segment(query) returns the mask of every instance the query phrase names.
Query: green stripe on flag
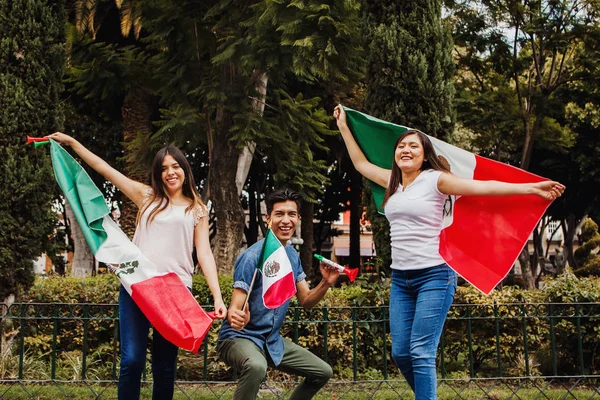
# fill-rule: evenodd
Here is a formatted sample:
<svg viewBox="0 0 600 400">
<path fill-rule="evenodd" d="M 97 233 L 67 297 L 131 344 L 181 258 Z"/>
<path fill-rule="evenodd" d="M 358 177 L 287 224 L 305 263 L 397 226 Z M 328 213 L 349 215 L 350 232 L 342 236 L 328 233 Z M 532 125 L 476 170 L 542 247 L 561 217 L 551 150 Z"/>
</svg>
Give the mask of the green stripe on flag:
<svg viewBox="0 0 600 400">
<path fill-rule="evenodd" d="M 343 107 L 347 115 L 347 119 L 349 127 L 358 144 L 369 161 L 378 166 L 387 169 L 391 169 L 394 158 L 394 145 L 399 136 L 409 128 L 381 120 L 349 108 Z M 385 192 L 384 188 L 370 181 L 373 197 L 378 210 L 382 213 L 381 206 Z"/>
<path fill-rule="evenodd" d="M 102 225 L 103 217 L 109 213 L 109 210 L 102 194 L 93 182 L 87 173 L 75 159 L 55 141 L 51 139 L 51 155 L 53 167 L 56 179 L 71 207 L 84 236 L 93 253 L 96 254 L 97 250 L 106 239 L 107 235 Z"/>
<path fill-rule="evenodd" d="M 274 252 L 279 248 L 283 246 L 279 240 L 272 231 L 272 230 L 268 228 L 266 236 L 264 240 L 262 250 L 261 248 L 261 253 L 257 267 L 261 272 L 265 262 L 270 256 Z"/>
</svg>

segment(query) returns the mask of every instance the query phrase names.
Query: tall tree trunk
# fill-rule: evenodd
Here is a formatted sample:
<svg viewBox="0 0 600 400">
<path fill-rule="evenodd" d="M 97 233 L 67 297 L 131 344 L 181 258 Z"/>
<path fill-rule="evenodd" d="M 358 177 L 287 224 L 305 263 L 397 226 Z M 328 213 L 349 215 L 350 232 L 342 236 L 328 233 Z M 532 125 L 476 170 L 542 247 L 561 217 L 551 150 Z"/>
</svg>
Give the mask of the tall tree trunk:
<svg viewBox="0 0 600 400">
<path fill-rule="evenodd" d="M 240 250 L 245 225 L 243 208 L 242 208 L 236 185 L 236 175 L 237 169 L 231 167 L 237 164 L 240 152 L 230 140 L 230 132 L 233 120 L 233 116 L 225 111 L 225 105 L 218 105 L 213 130 L 209 130 L 209 143 L 213 143 L 209 151 L 210 155 L 210 165 L 208 181 L 210 189 L 210 196 L 213 203 L 216 220 L 216 233 L 214 243 L 213 252 L 219 273 L 231 273 L 236 259 Z"/>
<path fill-rule="evenodd" d="M 240 151 L 229 141 L 233 115 L 226 113 L 224 105 L 219 105 L 216 111 L 215 126 L 208 129 L 208 135 L 210 166 L 208 184 L 208 193 L 214 204 L 216 223 L 216 233 L 213 251 L 219 272 L 231 273 L 241 246 L 245 223 L 244 218 L 244 212 L 239 199 L 249 172 L 255 147 L 255 143 L 250 143 Z M 263 115 L 268 78 L 268 74 L 256 70 L 256 83 L 255 87 L 258 97 L 253 100 L 253 108 L 258 114 Z M 235 73 L 231 66 L 222 66 L 224 81 L 232 81 Z M 236 164 L 236 168 L 230 167 Z"/>
<path fill-rule="evenodd" d="M 362 203 L 361 199 L 362 189 L 362 177 L 355 169 L 351 173 L 350 217 L 350 239 L 349 262 L 350 268 L 360 268 L 360 239 L 361 235 L 360 228 L 360 221 L 362 214 Z"/>
<path fill-rule="evenodd" d="M 529 122 L 530 113 L 526 114 L 527 119 L 524 125 L 525 136 L 521 161 L 520 167 L 525 170 L 528 170 L 531 160 L 531 158 L 534 146 L 534 141 L 539 132 L 541 128 L 542 123 L 545 117 L 544 108 L 543 104 L 539 104 L 537 108 L 537 112 L 535 114 L 535 119 L 533 125 Z"/>
<path fill-rule="evenodd" d="M 545 261 L 543 247 L 543 241 L 545 237 L 545 233 L 547 226 L 543 218 L 538 223 L 536 227 L 533 232 L 533 243 L 535 251 L 534 252 L 535 257 L 533 262 L 534 262 L 533 272 L 535 277 L 535 287 L 538 288 L 539 286 L 538 284 L 542 274 L 544 273 L 545 265 Z"/>
<path fill-rule="evenodd" d="M 316 277 L 317 272 L 314 266 L 312 254 L 314 241 L 313 239 L 314 221 L 313 223 L 314 215 L 314 203 L 310 202 L 304 202 L 300 211 L 301 221 L 301 237 L 303 240 L 303 244 L 300 248 L 300 257 L 303 268 L 307 276 L 307 280 L 311 280 Z"/>
<path fill-rule="evenodd" d="M 238 196 L 241 195 L 246 179 L 247 179 L 252 162 L 253 155 L 256 148 L 256 143 L 252 142 L 243 148 L 239 155 L 237 163 L 237 170 L 235 178 L 236 185 Z M 260 71 L 255 71 L 254 74 L 256 78 L 255 89 L 257 97 L 253 99 L 253 109 L 258 115 L 262 116 L 264 111 L 268 79 L 268 74 Z"/>
<path fill-rule="evenodd" d="M 524 112 L 524 131 L 525 135 L 523 145 L 522 157 L 520 163 L 520 167 L 525 170 L 529 167 L 530 159 L 529 149 L 533 149 L 533 130 L 529 118 L 529 114 L 526 112 Z"/>
<path fill-rule="evenodd" d="M 125 170 L 128 177 L 137 181 L 148 183 L 148 174 L 145 168 L 142 160 L 138 159 L 145 149 L 138 147 L 149 142 L 146 140 L 140 140 L 140 138 L 149 138 L 152 132 L 151 109 L 151 96 L 145 89 L 139 88 L 129 89 L 125 97 L 122 109 L 123 143 L 125 166 Z M 130 200 L 124 196 L 122 200 L 120 222 L 121 229 L 132 239 L 136 227 L 135 223 L 138 209 L 135 204 Z"/>
<path fill-rule="evenodd" d="M 561 225 L 563 230 L 564 238 L 564 249 L 566 253 L 566 258 L 569 265 L 571 269 L 577 269 L 578 266 L 574 256 L 574 252 L 573 248 L 575 236 L 580 229 L 587 218 L 587 215 L 584 215 L 578 222 L 574 214 L 570 213 L 567 217 L 561 221 Z"/>
<path fill-rule="evenodd" d="M 531 259 L 528 248 L 527 244 L 523 249 L 518 258 L 519 262 L 521 266 L 521 271 L 523 282 L 523 287 L 526 289 L 535 289 L 535 280 L 533 274 L 531 270 Z"/>
<path fill-rule="evenodd" d="M 244 221 L 244 213 L 236 190 L 235 177 L 236 170 L 230 167 L 236 163 L 239 153 L 238 149 L 226 139 L 216 140 L 213 149 L 213 159 L 210 166 L 209 177 L 211 189 L 211 196 L 214 206 L 216 221 L 216 233 L 213 251 L 219 272 L 230 273 L 233 269 L 234 263 L 240 249 L 243 235 Z"/>
<path fill-rule="evenodd" d="M 16 320 L 9 318 L 6 319 L 0 318 L 0 323 L 3 329 L 0 332 L 0 359 L 7 360 L 12 354 L 14 340 L 20 331 L 20 325 L 15 323 Z M 12 294 L 3 299 L 4 310 L 6 310 L 6 315 L 10 314 L 8 311 L 15 301 L 15 295 Z"/>
<path fill-rule="evenodd" d="M 70 275 L 77 278 L 83 278 L 91 276 L 94 270 L 94 257 L 84 237 L 80 227 L 68 202 L 65 202 L 65 212 L 67 216 L 74 247 L 73 258 Z"/>
<path fill-rule="evenodd" d="M 249 247 L 258 241 L 258 234 L 259 224 L 258 219 L 263 217 L 261 216 L 259 210 L 259 203 L 257 199 L 255 188 L 253 186 L 252 181 L 250 181 L 250 189 L 248 192 L 248 201 L 249 215 L 248 228 L 246 231 L 246 240 L 248 247 Z"/>
<path fill-rule="evenodd" d="M 532 151 L 533 153 L 534 140 L 541 126 L 541 123 L 544 117 L 542 112 L 539 111 L 532 126 L 530 120 L 530 117 L 533 110 L 524 111 L 524 127 L 525 135 L 520 168 L 527 170 L 531 161 Z M 544 255 L 538 252 L 541 246 L 539 233 L 537 235 L 537 230 L 540 224 L 538 224 L 534 230 L 534 258 L 527 257 L 527 265 L 524 269 L 522 266 L 522 272 L 525 289 L 534 289 L 536 286 L 536 273 L 537 267 L 540 262 L 538 255 Z M 539 266 L 543 271 L 544 266 L 539 264 Z M 522 260 L 520 256 L 518 260 Z"/>
</svg>

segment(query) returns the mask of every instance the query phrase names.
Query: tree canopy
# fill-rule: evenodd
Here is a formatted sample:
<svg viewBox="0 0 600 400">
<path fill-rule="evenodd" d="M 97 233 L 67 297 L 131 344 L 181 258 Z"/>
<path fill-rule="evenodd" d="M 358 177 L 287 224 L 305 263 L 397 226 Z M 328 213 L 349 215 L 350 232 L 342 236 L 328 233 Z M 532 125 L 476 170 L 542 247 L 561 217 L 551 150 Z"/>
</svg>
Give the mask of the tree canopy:
<svg viewBox="0 0 600 400">
<path fill-rule="evenodd" d="M 0 237 L 0 299 L 27 289 L 33 284 L 33 261 L 50 247 L 50 238 L 55 228 L 57 217 L 51 206 L 56 190 L 47 152 L 26 146 L 25 136 L 42 136 L 60 129 L 63 123 L 63 116 L 60 104 L 60 97 L 63 86 L 61 81 L 65 64 L 64 25 L 66 19 L 63 1 L 51 2 L 32 0 L 18 0 L 0 3 L 0 95 L 0 159 L 3 167 L 0 176 L 0 229 L 2 233 Z"/>
</svg>

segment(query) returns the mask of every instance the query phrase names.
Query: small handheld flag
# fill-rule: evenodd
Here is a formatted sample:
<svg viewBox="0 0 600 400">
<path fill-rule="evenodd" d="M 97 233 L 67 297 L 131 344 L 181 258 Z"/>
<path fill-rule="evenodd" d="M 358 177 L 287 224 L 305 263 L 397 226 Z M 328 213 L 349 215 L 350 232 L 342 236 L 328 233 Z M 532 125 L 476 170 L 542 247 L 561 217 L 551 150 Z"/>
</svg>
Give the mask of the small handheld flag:
<svg viewBox="0 0 600 400">
<path fill-rule="evenodd" d="M 268 229 L 263 244 L 261 255 L 257 267 L 262 273 L 263 302 L 266 308 L 273 309 L 280 307 L 296 293 L 296 286 L 292 267 L 285 248 L 270 228 Z"/>
<path fill-rule="evenodd" d="M 340 272 L 346 274 L 351 282 L 354 282 L 359 270 L 358 268 L 350 269 L 346 267 L 344 267 L 318 254 L 314 254 L 314 257 L 321 262 L 322 262 L 335 268 Z"/>
<path fill-rule="evenodd" d="M 259 270 L 260 270 L 262 279 L 262 294 L 264 306 L 269 309 L 274 309 L 279 307 L 291 298 L 296 292 L 296 285 L 292 267 L 285 248 L 268 226 L 258 262 L 242 310 L 245 310 Z"/>
</svg>

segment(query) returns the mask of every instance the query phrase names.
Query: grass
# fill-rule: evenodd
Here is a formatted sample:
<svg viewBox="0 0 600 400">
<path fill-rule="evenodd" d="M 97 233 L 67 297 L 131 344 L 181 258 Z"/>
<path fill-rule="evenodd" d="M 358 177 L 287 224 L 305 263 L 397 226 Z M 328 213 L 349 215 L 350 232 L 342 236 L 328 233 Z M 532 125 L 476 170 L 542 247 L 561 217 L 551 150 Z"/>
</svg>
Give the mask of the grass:
<svg viewBox="0 0 600 400">
<path fill-rule="evenodd" d="M 561 384 L 548 385 L 546 381 L 540 380 L 513 386 L 501 381 L 495 383 L 468 381 L 443 382 L 438 389 L 439 400 L 454 399 L 472 400 L 479 399 L 493 400 L 516 399 L 565 399 L 600 399 L 600 382 L 596 381 L 593 386 L 580 386 L 567 391 L 571 386 L 565 382 L 564 388 Z M 53 383 L 22 383 L 5 381 L 0 384 L 0 399 L 12 400 L 29 399 L 43 400 L 50 399 L 117 399 L 116 383 L 112 382 L 87 384 L 62 381 Z M 409 400 L 414 398 L 407 384 L 402 381 L 386 381 L 382 382 L 336 382 L 328 384 L 315 398 L 318 400 L 347 399 L 355 400 L 368 399 L 382 400 L 405 399 Z M 179 400 L 189 399 L 200 400 L 231 400 L 235 389 L 234 383 L 215 383 L 207 382 L 189 383 L 181 382 L 176 386 L 174 399 Z M 260 398 L 265 400 L 286 399 L 294 388 L 293 384 L 270 383 L 261 387 Z M 151 399 L 151 382 L 142 385 L 141 399 Z"/>
</svg>

